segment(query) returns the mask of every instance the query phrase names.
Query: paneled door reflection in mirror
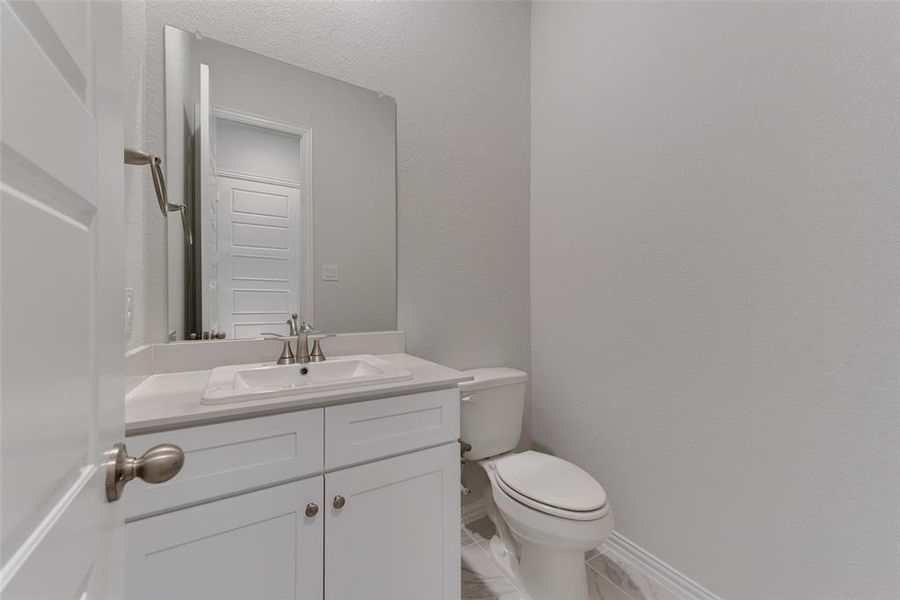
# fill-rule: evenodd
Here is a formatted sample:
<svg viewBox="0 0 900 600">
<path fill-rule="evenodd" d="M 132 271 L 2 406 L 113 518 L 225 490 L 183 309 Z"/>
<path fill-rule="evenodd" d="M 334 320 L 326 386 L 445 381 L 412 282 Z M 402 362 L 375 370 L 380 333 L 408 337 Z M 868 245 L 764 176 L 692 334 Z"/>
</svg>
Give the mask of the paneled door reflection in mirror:
<svg viewBox="0 0 900 600">
<path fill-rule="evenodd" d="M 214 111 L 215 140 L 215 185 L 210 187 L 209 200 L 201 194 L 201 212 L 208 220 L 212 243 L 200 259 L 209 264 L 207 286 L 210 291 L 210 309 L 205 315 L 204 327 L 225 332 L 228 337 L 243 338 L 256 337 L 265 332 L 286 333 L 285 315 L 296 312 L 311 317 L 304 306 L 312 305 L 311 260 L 302 261 L 313 256 L 312 212 L 309 194 L 304 194 L 302 183 L 309 177 L 302 159 L 309 132 L 230 111 Z M 309 297 L 304 298 L 300 290 L 305 290 Z"/>
</svg>

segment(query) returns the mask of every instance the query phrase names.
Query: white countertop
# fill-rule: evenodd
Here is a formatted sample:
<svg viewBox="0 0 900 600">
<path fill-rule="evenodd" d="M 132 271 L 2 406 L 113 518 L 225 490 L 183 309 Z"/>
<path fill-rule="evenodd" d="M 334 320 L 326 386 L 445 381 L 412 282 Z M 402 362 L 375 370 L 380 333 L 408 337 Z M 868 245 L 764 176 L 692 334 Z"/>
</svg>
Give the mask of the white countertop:
<svg viewBox="0 0 900 600">
<path fill-rule="evenodd" d="M 452 387 L 471 378 L 460 371 L 406 354 L 384 354 L 378 358 L 412 371 L 413 377 L 405 381 L 378 384 L 307 394 L 298 394 L 266 399 L 217 405 L 202 405 L 199 400 L 212 370 L 204 370 L 151 375 L 126 396 L 126 435 L 134 435 L 223 421 L 297 410 Z"/>
</svg>

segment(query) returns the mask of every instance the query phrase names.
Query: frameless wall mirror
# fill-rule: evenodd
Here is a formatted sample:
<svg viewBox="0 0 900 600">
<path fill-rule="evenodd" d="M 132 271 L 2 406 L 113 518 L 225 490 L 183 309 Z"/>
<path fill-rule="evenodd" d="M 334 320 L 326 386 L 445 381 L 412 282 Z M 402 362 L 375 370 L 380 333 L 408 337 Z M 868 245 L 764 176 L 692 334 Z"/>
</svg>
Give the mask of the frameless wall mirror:
<svg viewBox="0 0 900 600">
<path fill-rule="evenodd" d="M 323 331 L 338 333 L 396 329 L 396 110 L 393 98 L 170 26 L 165 29 L 166 169 L 171 200 L 188 205 L 193 241 L 183 234 L 181 222 L 170 216 L 167 226 L 169 339 L 254 338 L 265 332 L 288 334 L 286 321 L 293 312 Z"/>
</svg>

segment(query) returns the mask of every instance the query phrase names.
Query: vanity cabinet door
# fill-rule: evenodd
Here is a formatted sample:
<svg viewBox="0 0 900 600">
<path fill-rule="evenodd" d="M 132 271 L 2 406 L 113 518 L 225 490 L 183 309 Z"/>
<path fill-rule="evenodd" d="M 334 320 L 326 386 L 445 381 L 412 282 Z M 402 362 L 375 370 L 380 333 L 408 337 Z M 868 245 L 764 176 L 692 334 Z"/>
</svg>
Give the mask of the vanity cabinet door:
<svg viewBox="0 0 900 600">
<path fill-rule="evenodd" d="M 308 503 L 322 507 L 323 478 L 318 476 L 212 502 L 133 522 L 126 525 L 126 595 L 129 600 L 272 599 L 291 599 L 316 600 L 322 598 L 322 552 L 324 511 L 320 509 L 311 517 L 305 515 Z"/>
<path fill-rule="evenodd" d="M 327 600 L 457 600 L 460 596 L 459 514 L 459 445 L 455 443 L 325 474 L 325 592 Z"/>
</svg>

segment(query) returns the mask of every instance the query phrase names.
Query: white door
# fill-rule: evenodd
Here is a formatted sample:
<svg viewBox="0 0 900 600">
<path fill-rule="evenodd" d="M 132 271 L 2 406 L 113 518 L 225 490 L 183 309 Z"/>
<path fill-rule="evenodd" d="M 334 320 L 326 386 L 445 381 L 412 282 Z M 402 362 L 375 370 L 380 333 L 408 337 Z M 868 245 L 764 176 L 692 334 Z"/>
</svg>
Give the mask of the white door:
<svg viewBox="0 0 900 600">
<path fill-rule="evenodd" d="M 0 597 L 33 599 L 122 597 L 122 514 L 120 505 L 107 503 L 104 493 L 104 452 L 123 438 L 124 283 L 123 242 L 123 142 L 120 104 L 121 4 L 113 2 L 34 2 L 30 1 L 0 2 L 2 26 L 2 112 L 0 118 L 0 290 L 2 294 L 0 324 L 0 472 Z"/>
<path fill-rule="evenodd" d="M 325 474 L 325 595 L 329 600 L 454 600 L 460 598 L 459 509 L 459 448 L 456 443 Z"/>
<path fill-rule="evenodd" d="M 263 332 L 288 333 L 285 321 L 292 312 L 300 313 L 300 187 L 260 182 L 221 175 L 219 179 L 218 233 L 219 315 L 221 326 L 229 338 L 257 337 Z"/>
<path fill-rule="evenodd" d="M 311 478 L 188 508 L 130 523 L 126 527 L 127 597 L 131 600 L 248 600 L 322 600 L 322 548 L 324 515 L 322 510 L 323 477 L 317 476 Z M 307 507 L 312 504 L 316 508 L 307 514 Z"/>
</svg>

